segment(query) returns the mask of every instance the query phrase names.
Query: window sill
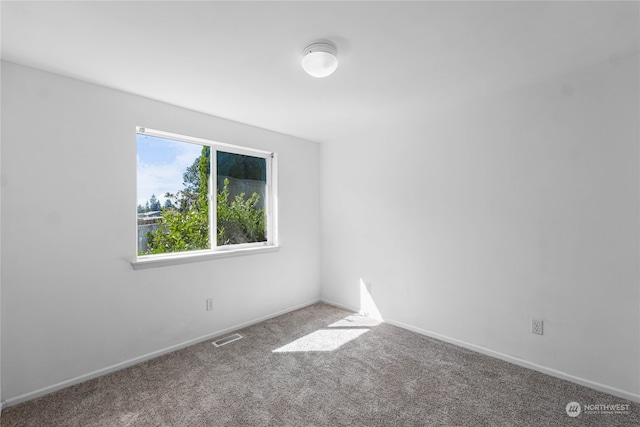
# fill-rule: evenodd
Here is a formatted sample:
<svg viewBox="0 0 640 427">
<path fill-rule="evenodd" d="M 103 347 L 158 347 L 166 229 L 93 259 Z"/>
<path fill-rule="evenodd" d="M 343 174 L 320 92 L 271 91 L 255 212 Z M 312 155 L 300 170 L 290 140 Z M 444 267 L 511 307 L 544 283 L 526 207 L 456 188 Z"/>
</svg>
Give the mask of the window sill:
<svg viewBox="0 0 640 427">
<path fill-rule="evenodd" d="M 262 246 L 248 248 L 213 251 L 197 251 L 185 253 L 162 255 L 151 255 L 135 259 L 131 263 L 134 270 L 137 270 L 197 262 L 216 259 L 256 254 L 260 253 L 277 252 L 280 246 Z"/>
</svg>

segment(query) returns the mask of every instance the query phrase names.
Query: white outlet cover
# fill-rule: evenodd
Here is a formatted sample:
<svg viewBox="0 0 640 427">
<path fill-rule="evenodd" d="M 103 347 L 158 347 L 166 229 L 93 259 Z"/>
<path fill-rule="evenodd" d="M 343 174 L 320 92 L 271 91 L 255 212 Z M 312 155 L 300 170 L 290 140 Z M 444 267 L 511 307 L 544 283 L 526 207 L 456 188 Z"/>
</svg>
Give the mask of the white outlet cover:
<svg viewBox="0 0 640 427">
<path fill-rule="evenodd" d="M 531 322 L 531 332 L 535 334 L 543 335 L 543 322 L 542 320 L 532 319 Z"/>
</svg>

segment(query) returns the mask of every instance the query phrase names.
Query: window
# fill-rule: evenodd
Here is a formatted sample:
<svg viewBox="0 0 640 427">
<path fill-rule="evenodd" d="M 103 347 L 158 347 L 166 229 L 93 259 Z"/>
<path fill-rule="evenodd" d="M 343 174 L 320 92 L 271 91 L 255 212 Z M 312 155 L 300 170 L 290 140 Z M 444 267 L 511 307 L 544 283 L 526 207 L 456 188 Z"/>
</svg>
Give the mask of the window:
<svg viewBox="0 0 640 427">
<path fill-rule="evenodd" d="M 134 267 L 168 264 L 167 260 L 189 261 L 202 256 L 214 256 L 222 254 L 249 253 L 262 249 L 276 247 L 275 194 L 275 154 L 258 150 L 142 128 L 137 128 L 137 257 Z"/>
</svg>

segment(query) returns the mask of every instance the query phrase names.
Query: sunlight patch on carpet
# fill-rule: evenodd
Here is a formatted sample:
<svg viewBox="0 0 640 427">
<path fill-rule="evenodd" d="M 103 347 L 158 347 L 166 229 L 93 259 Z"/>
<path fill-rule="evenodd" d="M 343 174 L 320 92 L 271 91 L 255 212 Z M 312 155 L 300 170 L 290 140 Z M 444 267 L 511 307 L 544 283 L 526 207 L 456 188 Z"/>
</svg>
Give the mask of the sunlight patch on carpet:
<svg viewBox="0 0 640 427">
<path fill-rule="evenodd" d="M 357 338 L 370 330 L 363 328 L 346 329 L 320 330 L 311 333 L 273 351 L 274 353 L 289 352 L 321 352 L 334 351 L 349 342 Z"/>
</svg>

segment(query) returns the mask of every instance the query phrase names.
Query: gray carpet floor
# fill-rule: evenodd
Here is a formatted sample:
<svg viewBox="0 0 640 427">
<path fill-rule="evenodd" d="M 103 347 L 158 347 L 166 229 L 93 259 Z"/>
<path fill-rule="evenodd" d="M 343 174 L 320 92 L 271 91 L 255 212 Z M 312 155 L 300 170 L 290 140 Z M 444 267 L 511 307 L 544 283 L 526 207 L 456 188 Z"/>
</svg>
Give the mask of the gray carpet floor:
<svg viewBox="0 0 640 427">
<path fill-rule="evenodd" d="M 205 342 L 7 409 L 0 419 L 1 426 L 302 426 L 640 426 L 640 405 L 386 324 L 382 324 L 334 307 L 319 303 L 237 331 L 245 338 L 220 347 Z M 630 404 L 627 414 L 580 414 L 577 418 L 568 417 L 565 408 L 572 400 L 582 404 Z"/>
</svg>

